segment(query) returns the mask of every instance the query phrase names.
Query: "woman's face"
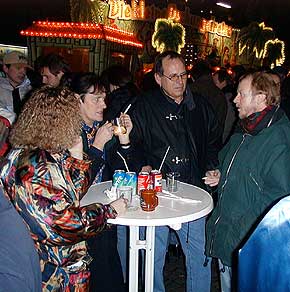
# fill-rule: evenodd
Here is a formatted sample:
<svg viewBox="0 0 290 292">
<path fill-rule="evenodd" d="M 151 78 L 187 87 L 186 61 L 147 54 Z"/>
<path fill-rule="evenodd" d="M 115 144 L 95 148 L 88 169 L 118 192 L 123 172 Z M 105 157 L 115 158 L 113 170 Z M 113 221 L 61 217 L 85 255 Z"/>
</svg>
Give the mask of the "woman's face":
<svg viewBox="0 0 290 292">
<path fill-rule="evenodd" d="M 84 121 L 88 126 L 92 126 L 95 120 L 101 122 L 103 119 L 103 112 L 106 107 L 105 100 L 106 94 L 103 88 L 96 88 L 95 92 L 93 86 L 92 86 L 88 89 L 88 93 L 84 94 L 82 100 L 80 100 L 80 107 L 81 115 Z"/>
</svg>

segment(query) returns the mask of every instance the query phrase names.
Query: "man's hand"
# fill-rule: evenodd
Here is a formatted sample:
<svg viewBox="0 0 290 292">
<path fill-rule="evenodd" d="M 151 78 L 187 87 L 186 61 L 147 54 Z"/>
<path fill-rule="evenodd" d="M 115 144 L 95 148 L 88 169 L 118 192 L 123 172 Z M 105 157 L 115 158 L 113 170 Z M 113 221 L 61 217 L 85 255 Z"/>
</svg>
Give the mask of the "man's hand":
<svg viewBox="0 0 290 292">
<path fill-rule="evenodd" d="M 220 178 L 221 174 L 219 170 L 217 169 L 215 170 L 207 171 L 206 174 L 205 178 L 204 176 L 203 179 L 205 184 L 211 186 L 209 187 L 213 187 L 217 185 L 218 185 Z"/>
</svg>

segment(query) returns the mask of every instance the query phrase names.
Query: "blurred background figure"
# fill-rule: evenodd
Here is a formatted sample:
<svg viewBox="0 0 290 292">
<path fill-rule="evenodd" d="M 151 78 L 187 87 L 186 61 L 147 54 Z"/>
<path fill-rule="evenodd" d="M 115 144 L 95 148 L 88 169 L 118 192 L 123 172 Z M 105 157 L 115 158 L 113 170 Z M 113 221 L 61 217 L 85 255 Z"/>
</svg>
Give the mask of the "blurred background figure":
<svg viewBox="0 0 290 292">
<path fill-rule="evenodd" d="M 90 272 L 88 266 L 92 259 L 88 253 L 85 240 L 107 228 L 107 218 L 114 218 L 125 211 L 126 203 L 123 199 L 116 200 L 109 205 L 95 204 L 80 208 L 80 200 L 85 194 L 89 186 L 91 161 L 83 159 L 83 147 L 80 132 L 81 120 L 78 96 L 67 89 L 44 87 L 34 93 L 25 105 L 12 131 L 10 140 L 13 147 L 7 158 L 7 162 L 1 170 L 0 176 L 5 191 L 26 223 L 34 240 L 39 255 L 42 273 L 42 285 L 43 291 L 87 291 L 89 287 Z"/>
<path fill-rule="evenodd" d="M 226 69 L 222 68 L 214 73 L 212 77 L 215 84 L 223 93 L 225 97 L 227 104 L 227 112 L 224 126 L 223 135 L 223 144 L 225 143 L 232 133 L 238 118 L 235 107 L 233 101 L 235 95 L 232 92 L 230 88 L 231 84 L 231 78 Z"/>
<path fill-rule="evenodd" d="M 130 103 L 131 107 L 128 112 L 130 114 L 134 110 L 137 97 L 139 90 L 133 82 L 132 77 L 130 71 L 123 66 L 119 65 L 115 65 L 110 67 L 104 71 L 101 76 L 102 83 L 104 84 L 107 94 L 106 99 L 106 103 L 107 107 L 104 111 L 105 120 L 111 120 L 119 116 L 122 111 L 123 113 Z"/>
<path fill-rule="evenodd" d="M 10 127 L 14 122 L 17 117 L 21 111 L 26 94 L 31 90 L 30 80 L 28 79 L 26 74 L 29 67 L 26 57 L 21 53 L 17 51 L 11 51 L 4 56 L 3 61 L 3 72 L 5 73 L 5 77 L 0 77 L 0 146 L 0 157 L 4 157 L 8 150 L 9 146 L 7 139 L 9 132 Z"/>
<path fill-rule="evenodd" d="M 7 77 L 0 77 L 0 115 L 4 117 L 9 120 L 10 124 L 12 124 L 21 111 L 22 101 L 26 94 L 31 88 L 30 82 L 26 75 L 27 69 L 29 66 L 26 57 L 22 53 L 15 51 L 11 51 L 4 56 L 3 61 L 3 70 Z"/>
<path fill-rule="evenodd" d="M 39 62 L 38 66 L 42 77 L 42 80 L 43 84 L 53 87 L 57 87 L 60 83 L 61 79 L 64 75 L 65 73 L 69 73 L 70 72 L 70 68 L 69 64 L 65 61 L 63 57 L 57 54 L 51 53 L 47 55 L 42 57 Z"/>
<path fill-rule="evenodd" d="M 221 89 L 217 87 L 213 80 L 212 75 L 211 69 L 208 62 L 201 60 L 192 68 L 191 73 L 192 78 L 193 82 L 189 85 L 192 93 L 203 97 L 210 103 L 213 108 L 220 126 L 223 130 L 224 128 L 227 112 L 227 102 L 224 94 Z"/>
<path fill-rule="evenodd" d="M 41 275 L 39 259 L 32 239 L 22 219 L 13 206 L 4 195 L 2 190 L 2 186 L 1 184 L 0 193 L 0 255 L 1 259 L 0 264 L 0 280 L 1 286 L 0 290 L 10 292 L 16 291 L 29 292 L 41 292 Z"/>
</svg>

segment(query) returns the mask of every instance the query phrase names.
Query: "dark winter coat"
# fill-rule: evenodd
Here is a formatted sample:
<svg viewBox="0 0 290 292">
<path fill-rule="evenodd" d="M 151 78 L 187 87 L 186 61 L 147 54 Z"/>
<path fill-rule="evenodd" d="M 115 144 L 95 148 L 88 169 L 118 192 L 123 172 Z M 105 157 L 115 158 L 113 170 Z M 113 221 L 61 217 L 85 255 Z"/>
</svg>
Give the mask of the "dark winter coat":
<svg viewBox="0 0 290 292">
<path fill-rule="evenodd" d="M 138 102 L 132 118 L 133 122 L 132 140 L 136 143 L 140 143 L 143 148 L 147 163 L 154 168 L 158 169 L 168 146 L 171 146 L 162 169 L 163 174 L 176 169 L 176 157 L 181 157 L 185 155 L 189 160 L 189 170 L 187 182 L 196 185 L 203 186 L 202 178 L 207 170 L 218 164 L 218 155 L 221 139 L 221 130 L 212 109 L 206 100 L 198 96 L 193 96 L 188 89 L 183 100 L 179 106 L 174 100 L 166 96 L 161 89 L 157 88 L 154 92 L 149 92 Z"/>
</svg>

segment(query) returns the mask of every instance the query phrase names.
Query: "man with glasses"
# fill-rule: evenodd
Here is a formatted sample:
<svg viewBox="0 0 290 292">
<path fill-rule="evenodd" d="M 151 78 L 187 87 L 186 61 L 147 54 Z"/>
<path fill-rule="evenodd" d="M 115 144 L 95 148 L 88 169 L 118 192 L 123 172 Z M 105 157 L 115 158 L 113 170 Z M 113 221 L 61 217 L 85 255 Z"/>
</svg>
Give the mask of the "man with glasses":
<svg viewBox="0 0 290 292">
<path fill-rule="evenodd" d="M 132 133 L 132 142 L 142 145 L 146 158 L 147 168 L 158 169 L 168 145 L 170 149 L 161 170 L 163 178 L 167 172 L 175 171 L 180 173 L 180 180 L 184 182 L 205 188 L 202 178 L 212 165 L 217 165 L 217 154 L 220 146 L 221 130 L 213 112 L 207 101 L 198 96 L 193 96 L 187 86 L 187 74 L 183 57 L 176 52 L 168 51 L 157 56 L 155 63 L 155 79 L 160 88 L 146 94 L 138 103 L 132 117 L 134 126 Z M 201 219 L 186 223 L 177 232 L 186 260 L 187 282 L 187 292 L 197 292 L 210 291 L 210 266 L 205 263 L 204 249 L 205 243 L 205 217 Z M 154 292 L 165 291 L 163 280 L 163 271 L 168 239 L 169 227 L 163 226 L 156 228 L 155 249 L 154 284 Z"/>
</svg>

